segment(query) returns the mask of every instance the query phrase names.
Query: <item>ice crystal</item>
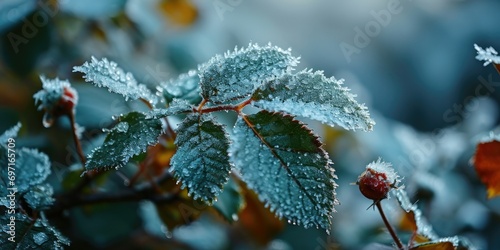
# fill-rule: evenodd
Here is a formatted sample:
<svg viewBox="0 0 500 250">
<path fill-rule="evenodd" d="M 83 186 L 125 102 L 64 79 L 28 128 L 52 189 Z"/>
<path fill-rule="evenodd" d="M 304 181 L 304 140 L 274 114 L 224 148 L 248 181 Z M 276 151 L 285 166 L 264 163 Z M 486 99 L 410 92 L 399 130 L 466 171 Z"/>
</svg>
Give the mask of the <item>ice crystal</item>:
<svg viewBox="0 0 500 250">
<path fill-rule="evenodd" d="M 492 47 L 487 47 L 489 48 L 484 49 L 476 44 L 474 44 L 474 48 L 475 48 L 477 52 L 477 56 L 475 58 L 480 61 L 484 61 L 484 64 L 482 65 L 486 66 L 491 63 L 498 64 L 500 64 L 500 56 L 498 56 L 498 52 Z"/>
</svg>

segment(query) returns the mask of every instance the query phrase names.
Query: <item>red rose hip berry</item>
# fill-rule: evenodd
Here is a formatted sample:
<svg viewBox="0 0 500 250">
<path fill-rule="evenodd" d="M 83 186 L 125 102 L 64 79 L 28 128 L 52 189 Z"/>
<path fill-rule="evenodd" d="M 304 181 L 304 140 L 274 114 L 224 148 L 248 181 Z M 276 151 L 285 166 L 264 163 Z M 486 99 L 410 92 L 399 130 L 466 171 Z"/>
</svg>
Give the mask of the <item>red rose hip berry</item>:
<svg viewBox="0 0 500 250">
<path fill-rule="evenodd" d="M 397 188 L 396 184 L 397 185 L 400 181 L 397 175 L 394 170 L 389 163 L 382 162 L 380 159 L 376 162 L 373 162 L 368 165 L 365 170 L 358 178 L 356 183 L 359 187 L 360 192 L 367 198 L 375 201 L 375 203 L 388 197 L 389 191 L 393 188 Z"/>
</svg>

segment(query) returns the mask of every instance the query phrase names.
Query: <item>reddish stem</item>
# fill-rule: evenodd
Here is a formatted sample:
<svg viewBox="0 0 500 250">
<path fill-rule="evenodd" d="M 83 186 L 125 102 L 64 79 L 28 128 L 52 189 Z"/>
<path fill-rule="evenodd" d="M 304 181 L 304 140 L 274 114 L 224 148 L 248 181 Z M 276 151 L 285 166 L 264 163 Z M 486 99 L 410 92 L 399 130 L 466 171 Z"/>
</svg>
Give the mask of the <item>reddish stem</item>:
<svg viewBox="0 0 500 250">
<path fill-rule="evenodd" d="M 198 108 L 198 112 L 203 113 L 207 113 L 219 111 L 230 110 L 235 111 L 239 113 L 245 106 L 249 104 L 254 100 L 251 99 L 249 99 L 235 105 L 226 105 L 218 106 L 202 109 Z"/>
<path fill-rule="evenodd" d="M 84 167 L 85 167 L 86 159 L 82 149 L 80 141 L 77 134 L 76 124 L 75 119 L 74 112 L 70 112 L 68 115 L 70 120 L 72 132 L 73 140 L 74 140 L 78 155 L 80 159 L 83 166 Z"/>
<path fill-rule="evenodd" d="M 404 247 L 401 241 L 396 234 L 393 228 L 387 219 L 383 211 L 380 200 L 379 201 L 375 203 L 375 205 L 379 211 L 380 214 L 389 232 L 392 237 L 398 248 L 399 249 L 404 249 Z"/>
</svg>

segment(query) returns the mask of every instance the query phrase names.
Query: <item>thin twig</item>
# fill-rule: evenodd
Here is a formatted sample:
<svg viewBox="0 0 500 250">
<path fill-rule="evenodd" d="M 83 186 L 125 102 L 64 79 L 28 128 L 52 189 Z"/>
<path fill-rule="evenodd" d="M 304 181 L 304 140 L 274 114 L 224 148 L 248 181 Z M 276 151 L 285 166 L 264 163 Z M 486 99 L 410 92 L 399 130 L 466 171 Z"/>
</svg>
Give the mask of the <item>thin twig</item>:
<svg viewBox="0 0 500 250">
<path fill-rule="evenodd" d="M 113 203 L 148 200 L 158 204 L 168 203 L 178 198 L 178 194 L 176 193 L 162 194 L 158 193 L 156 187 L 173 176 L 168 172 L 158 178 L 152 183 L 146 183 L 137 187 L 114 192 L 103 192 L 84 195 L 80 193 L 69 192 L 61 196 L 59 196 L 55 204 L 45 213 L 49 216 L 60 214 L 63 211 L 78 206 L 103 203 Z"/>
<path fill-rule="evenodd" d="M 398 248 L 399 249 L 404 249 L 404 247 L 401 241 L 396 234 L 390 223 L 388 221 L 383 211 L 380 200 L 379 201 L 375 203 L 375 205 L 379 211 L 380 214 L 389 232 L 392 237 Z"/>
<path fill-rule="evenodd" d="M 78 155 L 80 159 L 83 166 L 84 167 L 85 167 L 86 159 L 84 154 L 82 148 L 79 138 L 78 139 L 76 124 L 74 112 L 70 112 L 68 115 L 70 120 L 72 132 L 73 140 L 74 140 Z"/>
</svg>

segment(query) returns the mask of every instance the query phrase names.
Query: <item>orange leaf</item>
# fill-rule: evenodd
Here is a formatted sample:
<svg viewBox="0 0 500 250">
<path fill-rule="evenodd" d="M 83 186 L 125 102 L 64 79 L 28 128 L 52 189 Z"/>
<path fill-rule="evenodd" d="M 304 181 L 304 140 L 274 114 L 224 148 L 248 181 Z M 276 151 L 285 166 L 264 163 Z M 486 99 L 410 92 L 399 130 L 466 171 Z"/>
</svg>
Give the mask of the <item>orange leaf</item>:
<svg viewBox="0 0 500 250">
<path fill-rule="evenodd" d="M 132 184 L 139 180 L 142 176 L 150 179 L 153 177 L 162 175 L 164 172 L 164 170 L 170 166 L 170 160 L 176 151 L 176 147 L 174 143 L 174 139 L 170 137 L 165 134 L 161 134 L 159 138 L 159 143 L 153 146 L 149 146 L 147 150 L 145 159 L 139 164 L 139 171 L 130 179 L 130 183 Z"/>
<path fill-rule="evenodd" d="M 414 238 L 412 238 L 412 242 L 422 243 L 425 242 L 429 242 L 427 241 L 431 240 L 424 236 L 417 234 L 418 227 L 416 221 L 415 217 L 415 213 L 412 211 L 408 211 L 410 212 L 404 212 L 399 222 L 399 227 L 401 230 L 408 231 L 412 232 L 414 234 Z"/>
<path fill-rule="evenodd" d="M 474 161 L 475 169 L 481 180 L 487 187 L 488 197 L 490 199 L 496 196 L 500 195 L 500 142 L 496 140 L 491 140 L 493 141 L 478 143 L 476 151 L 473 161 Z"/>
<path fill-rule="evenodd" d="M 412 250 L 454 250 L 456 249 L 452 243 L 450 242 L 440 242 L 436 243 L 426 243 L 410 248 Z"/>
<path fill-rule="evenodd" d="M 498 73 L 500 74 L 500 64 L 493 64 Z"/>
<path fill-rule="evenodd" d="M 267 208 L 264 205 L 253 191 L 247 188 L 243 183 L 241 187 L 246 201 L 246 205 L 239 215 L 238 225 L 243 228 L 243 230 L 249 234 L 259 243 L 263 245 L 267 244 L 270 241 L 284 228 L 284 223 L 280 220 Z"/>
</svg>

